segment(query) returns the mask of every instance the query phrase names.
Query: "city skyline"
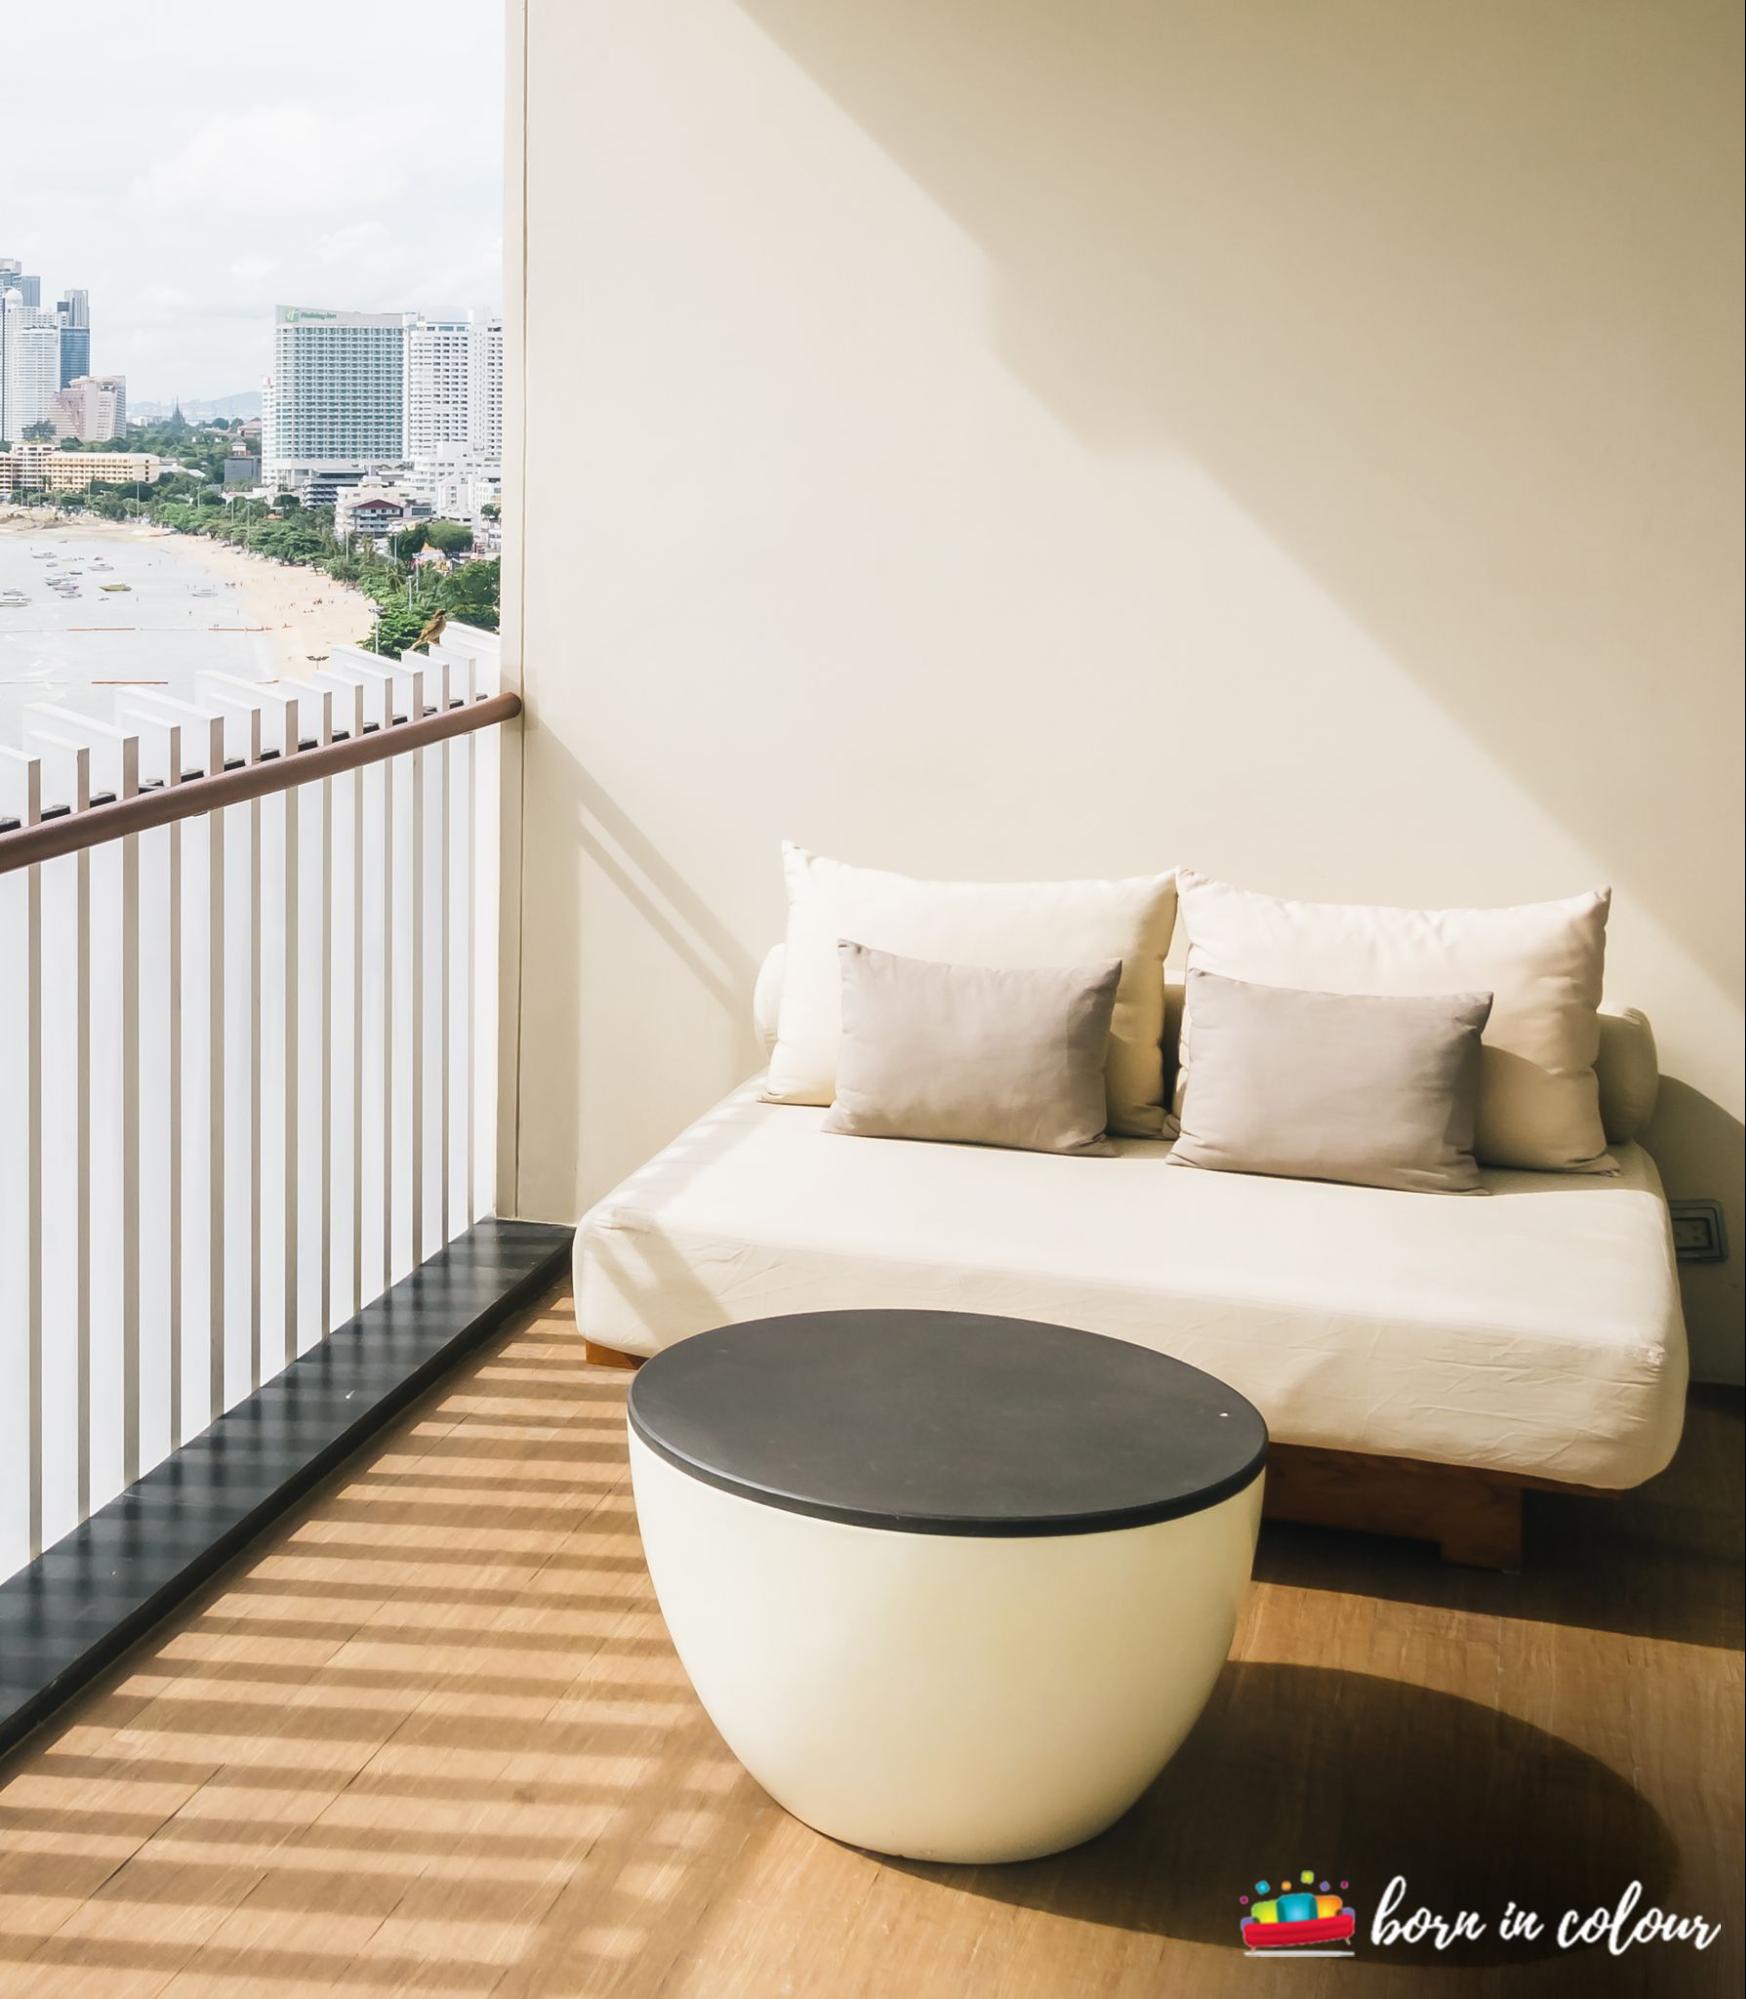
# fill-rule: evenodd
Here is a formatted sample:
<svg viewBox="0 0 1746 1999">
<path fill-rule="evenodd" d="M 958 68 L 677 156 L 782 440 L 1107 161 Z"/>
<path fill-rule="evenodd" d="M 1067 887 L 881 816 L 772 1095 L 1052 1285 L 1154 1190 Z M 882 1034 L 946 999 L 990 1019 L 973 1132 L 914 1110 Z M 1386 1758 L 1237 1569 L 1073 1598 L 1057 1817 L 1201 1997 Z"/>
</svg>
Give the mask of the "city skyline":
<svg viewBox="0 0 1746 1999">
<path fill-rule="evenodd" d="M 464 485 L 484 478 L 495 488 L 500 479 L 503 373 L 501 316 L 439 317 L 413 310 L 374 314 L 281 305 L 275 314 L 273 367 L 262 398 L 261 475 L 269 491 L 294 491 L 307 502 L 326 503 L 389 467 L 410 466 L 427 488 L 445 473 Z"/>
<path fill-rule="evenodd" d="M 175 107 L 175 115 L 99 125 L 69 151 L 53 91 L 22 92 L 9 110 L 10 156 L 25 169 L 9 192 L 6 253 L 41 277 L 44 302 L 86 291 L 99 327 L 91 360 L 102 374 L 126 375 L 133 401 L 211 400 L 257 390 L 272 365 L 273 309 L 286 302 L 353 311 L 495 312 L 500 304 L 501 31 L 493 10 L 436 0 L 419 11 L 419 29 L 330 0 L 307 0 L 291 36 L 278 13 L 184 0 L 172 45 L 152 17 L 114 0 L 93 0 L 80 17 L 132 99 Z M 33 12 L 9 26 L 10 54 L 18 76 L 52 77 L 64 56 L 64 29 Z"/>
</svg>

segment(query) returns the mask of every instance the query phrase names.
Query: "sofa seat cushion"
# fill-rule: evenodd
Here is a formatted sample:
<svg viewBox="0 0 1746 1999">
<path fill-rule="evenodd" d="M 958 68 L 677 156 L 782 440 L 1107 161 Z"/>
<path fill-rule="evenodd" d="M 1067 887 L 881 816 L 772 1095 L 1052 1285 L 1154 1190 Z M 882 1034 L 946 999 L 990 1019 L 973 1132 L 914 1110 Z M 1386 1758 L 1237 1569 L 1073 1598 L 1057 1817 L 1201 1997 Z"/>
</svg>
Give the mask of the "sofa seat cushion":
<svg viewBox="0 0 1746 1999">
<path fill-rule="evenodd" d="M 705 1115 L 585 1216 L 575 1246 L 577 1319 L 589 1340 L 641 1356 L 720 1324 L 787 1312 L 875 1306 L 972 1310 L 1072 1325 L 1148 1345 L 1221 1377 L 1259 1406 L 1277 1442 L 1441 1461 L 1606 1488 L 1635 1485 L 1666 1465 L 1680 1434 L 1688 1362 L 1667 1214 L 1653 1161 L 1635 1144 L 1619 1147 L 1616 1178 L 1485 1170 L 1489 1200 L 1439 1200 L 1383 1189 L 1166 1169 L 1167 1140 L 1118 1139 L 1109 1158 L 1073 1158 L 896 1140 L 859 1143 L 822 1133 L 822 1109 L 763 1103 L 757 1078 Z"/>
</svg>

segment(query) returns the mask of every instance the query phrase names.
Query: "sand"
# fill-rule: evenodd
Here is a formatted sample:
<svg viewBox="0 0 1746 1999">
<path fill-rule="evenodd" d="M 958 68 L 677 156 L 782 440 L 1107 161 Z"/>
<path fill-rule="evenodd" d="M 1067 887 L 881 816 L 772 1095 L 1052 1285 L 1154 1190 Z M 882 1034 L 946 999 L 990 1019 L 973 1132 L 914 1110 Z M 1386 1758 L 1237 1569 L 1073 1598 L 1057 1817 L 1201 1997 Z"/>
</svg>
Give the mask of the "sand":
<svg viewBox="0 0 1746 1999">
<path fill-rule="evenodd" d="M 238 584 L 242 624 L 262 632 L 269 642 L 276 674 L 302 674 L 334 644 L 357 644 L 369 634 L 376 607 L 361 592 L 314 569 L 287 565 L 199 535 L 184 535 L 150 525 L 107 522 L 86 515 L 62 521 L 29 509 L 0 508 L 0 535 L 20 535 L 39 545 L 65 539 L 171 543 L 177 556 L 207 571 L 219 581 Z"/>
</svg>

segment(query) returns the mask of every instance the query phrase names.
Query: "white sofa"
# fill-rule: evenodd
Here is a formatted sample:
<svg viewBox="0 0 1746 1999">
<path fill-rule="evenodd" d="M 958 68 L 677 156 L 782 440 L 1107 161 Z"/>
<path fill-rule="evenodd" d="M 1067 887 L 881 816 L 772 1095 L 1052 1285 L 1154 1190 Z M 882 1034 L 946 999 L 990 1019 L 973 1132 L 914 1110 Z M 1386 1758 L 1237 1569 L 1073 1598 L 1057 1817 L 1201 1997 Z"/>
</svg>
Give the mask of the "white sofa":
<svg viewBox="0 0 1746 1999">
<path fill-rule="evenodd" d="M 637 1358 L 723 1322 L 842 1306 L 950 1307 L 1055 1321 L 1151 1345 L 1224 1378 L 1261 1408 L 1276 1444 L 1482 1472 L 1497 1482 L 1626 1489 L 1665 1467 L 1680 1437 L 1687 1377 L 1686 1345 L 1666 1203 L 1654 1164 L 1637 1140 L 1653 1106 L 1657 1074 L 1653 1037 L 1640 1013 L 1606 1013 L 1600 1066 L 1604 1123 L 1620 1171 L 1615 1177 L 1485 1170 L 1489 1198 L 1446 1197 L 1212 1172 L 1161 1172 L 1169 1140 L 1120 1139 L 1107 1159 L 825 1135 L 820 1109 L 761 1103 L 755 1077 L 717 1105 L 589 1211 L 575 1239 L 576 1317 L 589 1344 Z M 783 954 L 767 958 L 755 1005 L 766 1044 L 773 1037 Z M 1334 1508 L 1343 1525 L 1373 1517 Z"/>
</svg>

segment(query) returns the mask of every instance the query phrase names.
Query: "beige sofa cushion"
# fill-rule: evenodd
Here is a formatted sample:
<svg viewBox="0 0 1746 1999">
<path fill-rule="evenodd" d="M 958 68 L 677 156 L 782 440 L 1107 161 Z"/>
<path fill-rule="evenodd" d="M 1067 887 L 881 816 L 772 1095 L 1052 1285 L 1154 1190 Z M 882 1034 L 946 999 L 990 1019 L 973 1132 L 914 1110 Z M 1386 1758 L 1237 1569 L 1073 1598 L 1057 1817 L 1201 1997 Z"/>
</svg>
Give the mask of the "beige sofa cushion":
<svg viewBox="0 0 1746 1999">
<path fill-rule="evenodd" d="M 1603 1008 L 1599 1016 L 1600 1044 L 1596 1065 L 1601 1115 L 1606 1136 L 1610 1144 L 1624 1144 L 1639 1138 L 1648 1127 L 1658 1099 L 1659 1083 L 1658 1054 L 1651 1024 L 1645 1014 L 1634 1007 Z"/>
<path fill-rule="evenodd" d="M 1368 1187 L 1169 1169 L 1162 1140 L 1117 1139 L 1108 1158 L 893 1141 L 859 1144 L 821 1134 L 824 1110 L 763 1103 L 753 1080 L 597 1203 L 575 1238 L 576 1314 L 590 1340 L 642 1355 L 713 1326 L 771 1314 L 869 1306 L 963 1309 L 1078 1326 L 1168 1352 L 1226 1380 L 1258 1405 L 1277 1441 L 1462 1463 L 1580 1483 L 1630 1486 L 1664 1467 L 1681 1432 L 1687 1355 L 1667 1214 L 1653 1164 L 1639 1146 L 1623 1147 L 1616 1178 L 1484 1170 L 1489 1199 L 1413 1199 Z"/>
<path fill-rule="evenodd" d="M 1107 1150 L 1104 1073 L 1111 1015 L 1121 971 L 1119 960 L 1079 969 L 1022 970 L 937 964 L 879 951 L 846 939 L 840 945 L 842 1024 L 835 1097 L 824 1123 L 825 1132 L 861 1137 L 936 1140 L 1066 1153 Z"/>
<path fill-rule="evenodd" d="M 778 942 L 769 948 L 761 961 L 755 979 L 752 1001 L 752 1022 L 755 1033 L 766 1058 L 773 1052 L 778 1038 L 781 997 L 785 976 L 786 946 Z"/>
<path fill-rule="evenodd" d="M 1584 1172 L 1610 1172 L 1595 1072 L 1609 890 L 1558 901 L 1500 909 L 1423 910 L 1300 902 L 1254 893 L 1183 870 L 1177 878 L 1190 967 L 1256 983 L 1333 992 L 1396 995 L 1492 992 L 1494 1003 L 1483 1039 L 1475 1150 L 1481 1164 Z M 1194 1030 L 1190 1000 L 1182 1030 L 1178 1093 L 1192 1070 Z"/>
<path fill-rule="evenodd" d="M 1472 1193 L 1482 1188 L 1472 1149 L 1482 1032 L 1491 1007 L 1491 995 L 1395 996 L 1329 994 L 1258 985 L 1191 968 L 1186 979 L 1195 1022 L 1195 1062 L 1170 1163 L 1174 1166 L 1323 1180 L 1419 1193 Z"/>
<path fill-rule="evenodd" d="M 918 880 L 890 872 L 847 866 L 785 843 L 783 854 L 790 906 L 776 1041 L 765 1089 L 771 1102 L 825 1105 L 834 1098 L 841 1017 L 837 942 L 846 938 L 882 951 L 943 963 L 1013 969 L 1073 967 L 1117 959 L 1123 964 L 1111 1026 L 1105 1076 L 1109 1129 L 1126 1134 L 1155 1135 L 1163 1130 L 1163 962 L 1176 914 L 1173 875 L 1166 873 L 1123 880 L 985 884 Z"/>
</svg>

